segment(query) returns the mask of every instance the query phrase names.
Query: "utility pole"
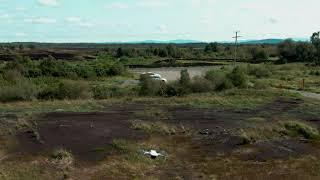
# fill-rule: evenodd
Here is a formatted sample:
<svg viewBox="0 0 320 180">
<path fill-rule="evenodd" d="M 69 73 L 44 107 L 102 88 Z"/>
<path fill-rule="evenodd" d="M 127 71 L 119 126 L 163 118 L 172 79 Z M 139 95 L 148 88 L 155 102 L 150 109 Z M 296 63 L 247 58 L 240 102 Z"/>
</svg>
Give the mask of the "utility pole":
<svg viewBox="0 0 320 180">
<path fill-rule="evenodd" d="M 236 66 L 238 49 L 238 38 L 242 37 L 240 36 L 239 35 L 240 31 L 236 31 L 235 33 L 236 33 L 235 37 L 233 37 L 235 40 L 235 45 L 234 60 L 234 66 Z"/>
</svg>

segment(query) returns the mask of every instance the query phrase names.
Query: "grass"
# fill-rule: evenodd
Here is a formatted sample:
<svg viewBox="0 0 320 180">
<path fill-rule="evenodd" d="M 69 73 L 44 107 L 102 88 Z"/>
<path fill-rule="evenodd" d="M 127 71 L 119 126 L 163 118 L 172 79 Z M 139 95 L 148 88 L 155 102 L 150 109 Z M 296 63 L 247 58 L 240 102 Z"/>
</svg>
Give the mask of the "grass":
<svg viewBox="0 0 320 180">
<path fill-rule="evenodd" d="M 303 137 L 307 139 L 319 139 L 320 135 L 318 129 L 315 128 L 305 123 L 300 122 L 296 121 L 288 121 L 283 123 L 282 123 L 286 131 L 284 132 L 288 135 L 294 137 Z"/>
<path fill-rule="evenodd" d="M 8 103 L 0 103 L 0 113 L 5 114 L 29 115 L 48 112 L 83 112 L 102 111 L 107 107 L 112 105 L 131 104 L 138 104 L 155 105 L 159 106 L 164 105 L 184 105 L 193 107 L 208 108 L 214 107 L 217 108 L 226 108 L 245 109 L 254 108 L 270 102 L 279 96 L 292 97 L 300 97 L 296 94 L 285 91 L 269 89 L 265 90 L 241 89 L 235 89 L 219 93 L 206 93 L 194 94 L 182 97 L 162 98 L 164 97 L 135 97 L 111 98 L 107 100 L 95 100 L 91 99 L 85 100 L 65 100 L 43 101 L 16 102 Z M 141 113 L 144 114 L 149 114 L 153 117 L 161 112 L 153 112 L 152 107 L 149 112 Z"/>
<path fill-rule="evenodd" d="M 0 163 L 0 179 L 62 179 L 70 176 L 74 179 L 80 179 L 84 177 L 91 177 L 95 179 L 166 179 L 174 178 L 181 179 L 186 177 L 195 178 L 201 176 L 205 179 L 232 179 L 236 177 L 240 179 L 258 179 L 262 177 L 268 177 L 276 179 L 318 179 L 320 175 L 320 165 L 318 157 L 304 155 L 287 159 L 269 160 L 264 162 L 246 161 L 240 159 L 233 151 L 229 156 L 211 154 L 212 146 L 203 147 L 198 140 L 198 136 L 190 136 L 190 130 L 182 126 L 169 124 L 162 121 L 170 118 L 171 114 L 160 107 L 165 106 L 187 106 L 195 108 L 207 108 L 239 110 L 260 108 L 273 101 L 280 96 L 303 99 L 304 103 L 294 110 L 301 114 L 316 118 L 320 116 L 320 102 L 315 100 L 303 98 L 299 95 L 284 90 L 274 89 L 264 86 L 266 82 L 274 87 L 283 83 L 283 87 L 289 89 L 295 89 L 300 86 L 296 85 L 302 77 L 308 78 L 307 83 L 312 88 L 317 89 L 316 85 L 318 81 L 315 76 L 311 75 L 303 65 L 298 64 L 291 66 L 280 66 L 271 74 L 254 71 L 254 76 L 261 76 L 258 90 L 253 88 L 243 89 L 233 89 L 222 92 L 202 93 L 170 98 L 156 97 L 138 97 L 134 96 L 117 98 L 111 98 L 107 100 L 77 100 L 37 101 L 6 103 L 0 103 L 0 114 L 17 114 L 17 119 L 11 124 L 1 123 L 0 132 L 0 157 L 7 154 L 7 149 L 14 141 L 3 135 L 12 135 L 15 131 L 24 129 L 31 126 L 25 117 L 31 117 L 40 113 L 67 111 L 78 112 L 105 111 L 109 106 L 142 104 L 149 108 L 134 113 L 134 119 L 142 119 L 130 121 L 133 129 L 144 131 L 150 134 L 149 138 L 136 142 L 123 139 L 114 139 L 111 145 L 111 149 L 101 149 L 110 150 L 111 154 L 101 161 L 87 167 L 75 166 L 75 159 L 70 151 L 63 149 L 57 149 L 53 151 L 50 157 L 36 156 L 31 157 L 29 161 L 15 159 L 11 161 L 4 161 Z M 233 133 L 244 138 L 244 144 L 253 144 L 258 141 L 268 141 L 276 139 L 296 139 L 303 138 L 318 142 L 319 131 L 311 124 L 289 117 L 280 117 L 270 120 L 270 114 L 261 113 L 247 119 L 245 123 L 251 126 L 239 129 Z M 154 149 L 167 154 L 166 158 L 152 160 L 147 156 L 143 155 L 142 150 L 149 150 Z M 115 78 L 110 83 L 122 86 L 124 80 Z M 91 81 L 92 85 L 99 85 L 99 81 Z M 257 78 L 251 77 L 250 81 Z M 106 85 L 110 85 L 107 80 Z"/>
<path fill-rule="evenodd" d="M 256 124 L 246 128 L 242 128 L 237 131 L 236 130 L 236 134 L 244 139 L 244 144 L 249 144 L 254 143 L 258 141 L 265 141 L 283 138 L 285 137 L 292 138 L 304 138 L 310 140 L 318 140 L 320 136 L 318 129 L 309 124 L 306 123 L 301 121 L 295 120 L 281 120 L 270 122 L 262 121 L 261 122 L 259 117 L 259 121 L 251 121 L 252 123 L 256 123 Z"/>
<path fill-rule="evenodd" d="M 319 117 L 320 117 L 320 113 L 319 109 L 320 105 L 320 101 L 316 101 L 312 99 L 305 99 L 305 102 L 298 107 L 297 109 L 299 112 L 314 118 Z"/>
<path fill-rule="evenodd" d="M 139 118 L 143 118 L 151 120 L 155 120 L 168 119 L 170 117 L 170 113 L 167 111 L 163 109 L 160 108 L 162 107 L 148 107 L 143 111 L 136 111 L 134 114 L 135 117 Z"/>
<path fill-rule="evenodd" d="M 164 123 L 160 121 L 148 121 L 135 120 L 131 121 L 132 124 L 132 128 L 136 130 L 142 130 L 150 134 L 157 134 L 172 135 L 180 133 L 185 133 L 189 131 L 188 129 L 187 129 L 182 125 L 179 127 L 175 125 L 171 125 Z"/>
<path fill-rule="evenodd" d="M 37 161 L 29 162 L 11 162 L 13 161 L 5 162 L 1 162 L 0 165 L 0 179 L 7 180 L 39 180 L 46 179 L 51 180 L 58 179 L 62 179 L 63 175 L 59 172 L 57 171 L 53 171 L 50 167 L 46 165 L 46 163 L 42 161 L 36 160 Z"/>
<path fill-rule="evenodd" d="M 74 161 L 74 158 L 71 152 L 70 152 L 65 149 L 60 148 L 55 150 L 54 150 L 51 155 L 51 163 L 55 165 L 58 169 L 65 170 L 73 165 Z"/>
</svg>

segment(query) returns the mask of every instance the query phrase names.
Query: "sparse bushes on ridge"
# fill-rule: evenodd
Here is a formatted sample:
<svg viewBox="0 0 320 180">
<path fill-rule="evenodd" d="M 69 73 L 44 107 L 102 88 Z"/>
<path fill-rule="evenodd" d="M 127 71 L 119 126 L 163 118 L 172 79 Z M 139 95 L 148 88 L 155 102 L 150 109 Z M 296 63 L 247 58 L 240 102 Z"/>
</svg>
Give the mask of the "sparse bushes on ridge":
<svg viewBox="0 0 320 180">
<path fill-rule="evenodd" d="M 122 75 L 127 74 L 127 70 L 122 63 L 114 61 L 110 62 L 105 62 L 96 60 L 89 62 L 86 61 L 79 63 L 57 60 L 53 57 L 49 57 L 42 60 L 36 61 L 32 61 L 27 58 L 21 58 L 6 64 L 0 72 L 9 72 L 14 71 L 18 72 L 23 76 L 29 78 L 34 78 L 43 76 L 52 77 L 60 77 L 72 79 L 81 78 L 86 79 L 90 79 L 98 77 L 105 77 Z"/>
</svg>

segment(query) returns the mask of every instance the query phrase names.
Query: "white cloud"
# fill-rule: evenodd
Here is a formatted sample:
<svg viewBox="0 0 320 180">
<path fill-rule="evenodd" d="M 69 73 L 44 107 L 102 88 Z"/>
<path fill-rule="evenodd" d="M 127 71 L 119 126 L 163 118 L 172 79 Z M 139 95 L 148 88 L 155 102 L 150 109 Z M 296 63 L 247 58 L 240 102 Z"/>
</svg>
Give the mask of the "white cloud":
<svg viewBox="0 0 320 180">
<path fill-rule="evenodd" d="M 67 22 L 72 24 L 75 25 L 82 27 L 85 27 L 89 28 L 94 26 L 94 24 L 93 23 L 83 19 L 79 17 L 69 17 L 65 19 Z"/>
<path fill-rule="evenodd" d="M 11 16 L 9 14 L 0 14 L 0 19 L 7 19 Z"/>
<path fill-rule="evenodd" d="M 28 22 L 36 24 L 53 24 L 57 22 L 57 20 L 52 18 L 44 17 L 39 17 L 37 18 L 32 18 L 24 19 L 25 22 Z"/>
<path fill-rule="evenodd" d="M 167 25 L 163 24 L 162 24 L 157 27 L 158 33 L 164 34 L 168 33 L 168 29 Z"/>
<path fill-rule="evenodd" d="M 149 8 L 154 8 L 163 7 L 169 5 L 167 4 L 169 3 L 164 0 L 140 0 L 137 4 L 138 7 Z"/>
<path fill-rule="evenodd" d="M 38 2 L 40 5 L 47 6 L 59 6 L 59 4 L 58 0 L 38 0 Z"/>
<path fill-rule="evenodd" d="M 67 22 L 72 23 L 77 23 L 81 22 L 82 19 L 79 17 L 67 17 L 66 20 Z"/>
<path fill-rule="evenodd" d="M 19 7 L 21 6 L 17 7 L 16 6 L 16 11 L 26 11 L 28 9 L 24 7 Z"/>
<path fill-rule="evenodd" d="M 25 33 L 18 32 L 20 33 L 15 33 L 15 36 L 19 37 L 23 37 L 27 36 L 27 34 Z"/>
<path fill-rule="evenodd" d="M 129 7 L 129 5 L 125 3 L 118 2 L 114 2 L 116 3 L 113 3 L 105 5 L 105 8 L 108 9 L 128 9 Z"/>
</svg>

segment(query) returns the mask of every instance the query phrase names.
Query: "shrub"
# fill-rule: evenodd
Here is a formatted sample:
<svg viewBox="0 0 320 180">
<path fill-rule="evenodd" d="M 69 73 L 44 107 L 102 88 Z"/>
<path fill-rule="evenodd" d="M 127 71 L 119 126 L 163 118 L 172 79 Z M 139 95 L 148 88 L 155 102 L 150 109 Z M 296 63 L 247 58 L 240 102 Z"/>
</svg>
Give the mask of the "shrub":
<svg viewBox="0 0 320 180">
<path fill-rule="evenodd" d="M 175 82 L 171 82 L 170 84 L 169 82 L 166 86 L 166 95 L 170 97 L 175 96 L 180 96 L 181 94 L 180 87 L 181 87 L 179 83 Z"/>
<path fill-rule="evenodd" d="M 52 99 L 58 99 L 59 95 L 59 87 L 56 85 L 50 85 L 52 86 L 47 86 L 40 91 L 37 97 L 39 99 L 49 100 Z"/>
<path fill-rule="evenodd" d="M 257 65 L 248 65 L 247 72 L 248 70 L 248 75 L 250 75 L 254 76 L 258 78 L 268 77 L 272 74 L 270 70 L 267 66 Z"/>
<path fill-rule="evenodd" d="M 59 168 L 63 170 L 70 167 L 73 164 L 74 160 L 73 155 L 68 151 L 64 149 L 56 149 L 51 155 L 51 162 Z"/>
<path fill-rule="evenodd" d="M 37 87 L 31 82 L 27 80 L 21 80 L 12 85 L 8 85 L 0 88 L 0 101 L 6 102 L 11 101 L 19 101 L 32 100 L 36 98 L 38 91 L 37 92 Z"/>
<path fill-rule="evenodd" d="M 179 81 L 182 86 L 187 86 L 189 85 L 191 80 L 190 81 L 190 76 L 187 70 L 188 69 L 185 69 L 181 71 L 180 74 L 180 81 Z"/>
<path fill-rule="evenodd" d="M 310 75 L 316 76 L 320 76 L 320 70 L 316 71 L 318 70 L 312 70 L 311 72 L 310 70 Z"/>
<path fill-rule="evenodd" d="M 5 71 L 3 76 L 5 80 L 9 81 L 10 82 L 15 82 L 21 79 L 22 77 L 21 73 L 18 71 L 14 69 L 12 70 L 7 70 Z"/>
<path fill-rule="evenodd" d="M 109 70 L 109 75 L 112 76 L 122 75 L 126 73 L 126 69 L 123 65 L 122 63 L 117 63 L 113 64 Z"/>
<path fill-rule="evenodd" d="M 131 96 L 136 95 L 137 90 L 133 88 L 128 87 L 108 86 L 97 86 L 92 89 L 94 99 L 106 99 L 114 97 L 120 97 Z"/>
<path fill-rule="evenodd" d="M 208 80 L 204 78 L 200 77 L 194 77 L 192 80 L 191 85 L 190 83 L 190 88 L 193 93 L 198 93 L 209 92 L 214 90 L 214 84 Z"/>
<path fill-rule="evenodd" d="M 221 70 L 211 70 L 206 73 L 205 78 L 209 80 L 213 83 L 214 89 L 218 91 L 229 89 L 230 89 L 234 86 L 233 85 L 231 80 L 227 78 L 227 73 Z"/>
<path fill-rule="evenodd" d="M 147 75 L 145 76 L 142 75 L 140 78 L 140 89 L 139 94 L 145 96 L 147 95 L 152 96 L 159 95 L 163 96 L 166 95 L 166 87 L 167 87 L 165 83 L 161 81 L 155 80 L 154 80 L 148 76 Z"/>
<path fill-rule="evenodd" d="M 238 66 L 239 67 L 234 68 L 231 73 L 230 73 L 226 76 L 231 80 L 232 84 L 236 87 L 245 87 L 247 84 L 248 79 L 247 78 L 245 71 L 246 70 L 242 67 Z"/>
<path fill-rule="evenodd" d="M 254 88 L 257 89 L 265 89 L 271 86 L 265 81 L 261 80 L 256 80 L 254 83 Z"/>
<path fill-rule="evenodd" d="M 68 80 L 61 82 L 58 87 L 58 91 L 57 96 L 59 99 L 82 99 L 91 98 L 90 87 L 87 82 L 79 82 Z"/>
</svg>

